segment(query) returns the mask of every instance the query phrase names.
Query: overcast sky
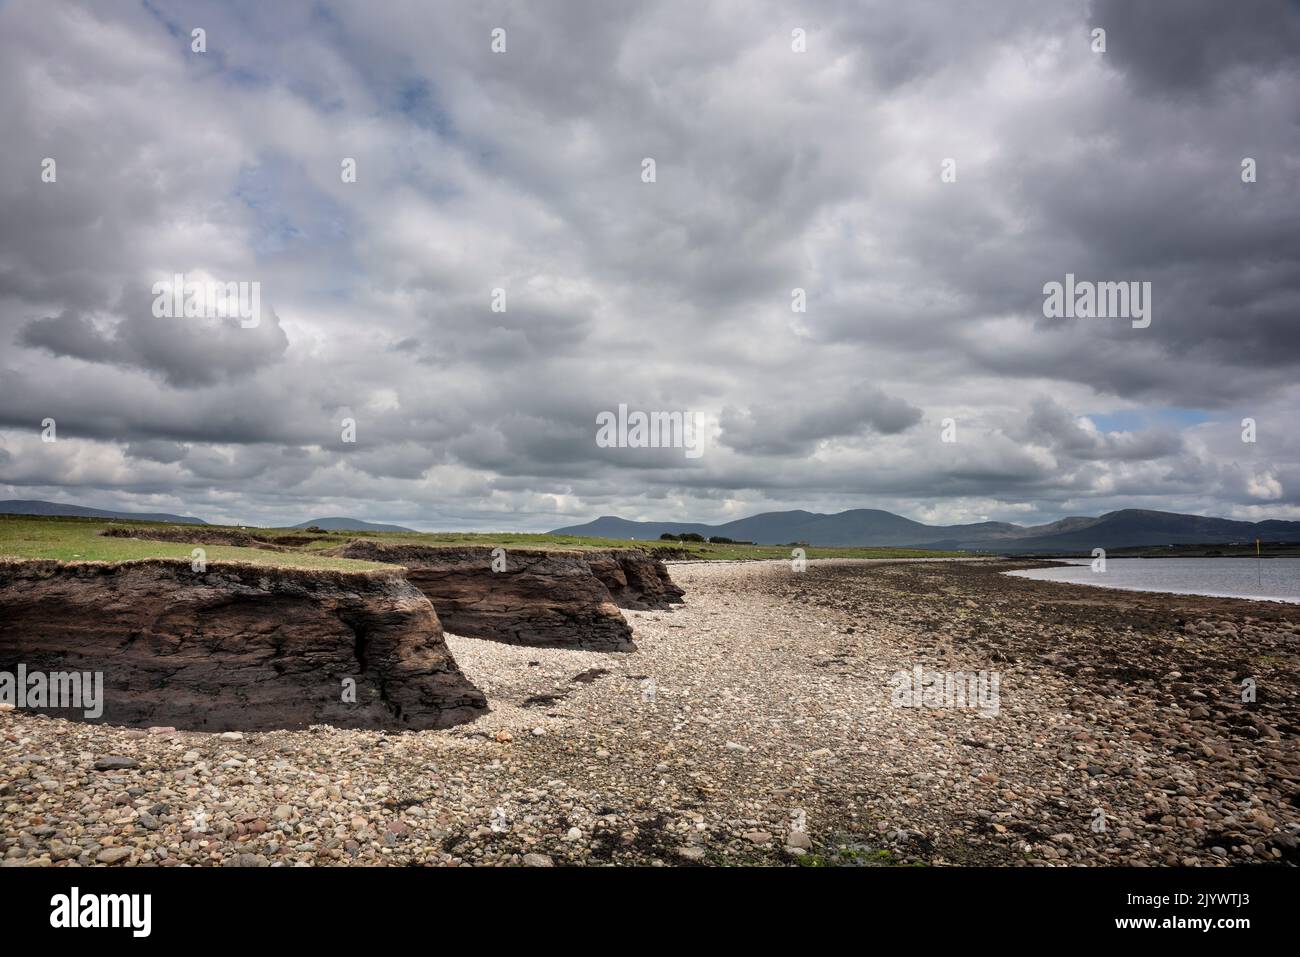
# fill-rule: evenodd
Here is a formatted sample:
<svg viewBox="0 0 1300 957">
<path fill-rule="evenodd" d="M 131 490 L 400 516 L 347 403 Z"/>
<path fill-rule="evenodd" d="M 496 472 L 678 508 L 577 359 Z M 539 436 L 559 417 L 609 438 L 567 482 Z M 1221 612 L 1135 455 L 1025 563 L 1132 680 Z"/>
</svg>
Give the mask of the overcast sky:
<svg viewBox="0 0 1300 957">
<path fill-rule="evenodd" d="M 1285 0 L 1033 0 L 859 3 L 667 2 L 77 2 L 9 0 L 0 9 L 0 496 L 195 514 L 212 521 L 282 524 L 340 514 L 431 529 L 547 529 L 613 513 L 632 519 L 723 521 L 770 509 L 882 507 L 925 522 L 1041 521 L 1132 506 L 1248 518 L 1300 518 L 1300 12 Z M 172 275 L 260 283 L 262 322 L 153 317 L 153 284 Z M 1043 317 L 1043 286 L 1070 273 L 1083 280 L 1151 282 L 1152 322 Z M 704 451 L 598 447 L 595 416 L 625 403 L 631 410 L 695 412 L 706 436 Z M 1256 420 L 1257 442 L 1242 442 L 1244 417 Z M 206 53 L 192 51 L 194 28 L 206 30 Z M 506 312 L 492 311 L 493 289 L 506 290 Z M 343 441 L 342 419 L 356 420 L 356 442 Z M 1244 158 L 1255 160 L 1256 183 L 1242 182 Z M 806 312 L 792 311 L 794 288 L 806 290 Z"/>
</svg>

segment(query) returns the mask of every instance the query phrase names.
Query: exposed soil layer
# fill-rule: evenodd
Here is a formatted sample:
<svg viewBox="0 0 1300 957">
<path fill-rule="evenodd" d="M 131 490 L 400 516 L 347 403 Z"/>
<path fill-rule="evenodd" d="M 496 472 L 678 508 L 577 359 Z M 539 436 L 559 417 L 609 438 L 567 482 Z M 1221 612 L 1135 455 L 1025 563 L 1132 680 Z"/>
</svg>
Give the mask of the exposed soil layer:
<svg viewBox="0 0 1300 957">
<path fill-rule="evenodd" d="M 627 650 L 626 637 L 611 639 L 598 624 L 594 629 L 588 622 L 605 617 L 597 608 L 585 614 L 575 609 L 567 612 L 563 606 L 573 601 L 594 600 L 598 605 L 611 599 L 618 607 L 639 610 L 661 610 L 683 601 L 684 591 L 672 581 L 662 557 L 639 549 L 568 552 L 532 550 L 511 550 L 527 567 L 521 570 L 533 578 L 553 574 L 570 580 L 579 569 L 572 558 L 579 555 L 608 592 L 608 598 L 596 590 L 575 585 L 574 581 L 559 581 L 549 599 L 550 607 L 529 609 L 523 606 L 534 601 L 539 582 L 512 581 L 503 590 L 501 578 L 491 579 L 502 607 L 489 612 L 466 612 L 482 582 L 480 574 L 485 562 L 491 569 L 491 548 L 424 546 L 357 539 L 330 551 L 330 555 L 420 566 L 417 577 L 429 579 L 428 570 L 437 567 L 440 582 L 457 569 L 475 579 L 457 590 L 442 582 L 426 591 L 430 598 L 443 597 L 449 607 L 437 609 L 445 617 L 450 613 L 460 627 L 474 628 L 474 636 L 527 644 L 570 647 L 612 646 L 616 650 Z M 288 552 L 321 539 L 318 535 L 267 536 L 240 530 L 189 528 L 108 528 L 101 535 L 201 545 L 225 545 Z M 575 634 L 572 641 L 557 641 L 555 629 L 530 622 L 536 617 L 547 623 L 568 616 L 592 634 Z M 513 624 L 508 608 L 516 606 Z M 556 560 L 542 562 L 542 555 Z"/>
<path fill-rule="evenodd" d="M 271 568 L 231 563 L 211 564 L 200 574 L 185 560 L 148 560 L 117 563 L 0 562 L 0 670 L 15 673 L 20 663 L 31 672 L 103 672 L 103 723 L 152 725 L 211 731 L 298 728 L 324 723 L 347 728 L 404 729 L 443 728 L 484 714 L 486 698 L 462 675 L 444 641 L 439 619 L 427 599 L 404 579 L 399 571 L 357 572 Z M 75 720 L 85 716 L 84 707 L 47 712 Z M 345 700 L 345 679 L 355 682 L 354 700 Z"/>
<path fill-rule="evenodd" d="M 525 550 L 500 551 L 486 547 L 439 547 L 387 544 L 358 538 L 331 553 L 341 557 L 404 565 L 407 578 L 431 600 L 447 630 L 455 634 L 522 645 L 605 651 L 634 651 L 631 630 L 605 584 L 595 575 L 581 552 Z"/>
<path fill-rule="evenodd" d="M 662 610 L 684 600 L 684 590 L 674 583 L 661 559 L 642 550 L 628 549 L 585 552 L 583 556 L 594 574 L 604 584 L 619 607 L 638 610 Z"/>
<path fill-rule="evenodd" d="M 112 527 L 103 530 L 98 534 L 108 537 L 200 545 L 211 545 L 259 548 L 283 553 L 320 540 L 328 536 L 298 535 L 268 536 L 240 530 L 186 526 L 181 528 L 173 527 L 154 527 L 134 528 Z"/>
</svg>

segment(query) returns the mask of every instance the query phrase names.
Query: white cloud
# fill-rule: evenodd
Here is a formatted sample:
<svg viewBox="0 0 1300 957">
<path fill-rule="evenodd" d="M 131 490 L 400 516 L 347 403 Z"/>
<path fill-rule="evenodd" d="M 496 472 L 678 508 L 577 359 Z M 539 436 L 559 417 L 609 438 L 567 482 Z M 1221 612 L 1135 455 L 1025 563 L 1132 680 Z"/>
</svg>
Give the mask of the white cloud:
<svg viewBox="0 0 1300 957">
<path fill-rule="evenodd" d="M 1290 214 L 1300 174 L 1283 29 L 1260 14 L 1267 42 L 1207 7 L 1185 16 L 1179 42 L 1199 42 L 1197 23 L 1226 37 L 1202 59 L 1211 76 L 1190 76 L 1149 19 L 1131 13 L 1130 56 L 1099 58 L 1086 47 L 1090 8 L 1083 0 L 1016 0 L 989 11 L 924 3 L 816 4 L 802 13 L 810 50 L 789 51 L 789 11 L 780 5 L 670 0 L 645 6 L 423 3 L 170 4 L 166 9 L 20 0 L 0 6 L 0 119 L 11 147 L 0 158 L 0 481 L 13 497 L 52 497 L 255 521 L 291 521 L 328 511 L 433 527 L 552 527 L 615 511 L 628 517 L 722 520 L 761 509 L 880 507 L 934 520 L 1045 519 L 1129 505 L 1226 514 L 1267 500 L 1281 512 L 1299 505 L 1300 451 L 1285 424 L 1295 420 L 1300 235 Z M 159 326 L 142 311 L 152 281 L 178 271 L 261 283 L 271 319 L 254 332 Z M 594 413 L 619 405 L 706 413 L 718 434 L 697 463 L 594 447 Z M 1041 283 L 1065 275 L 1152 279 L 1159 297 L 1151 329 L 1043 320 Z M 1243 150 L 1259 155 L 1264 176 L 1249 190 L 1233 179 Z M 1143 427 L 1102 429 L 1098 415 L 1136 410 L 1153 416 Z M 32 441 L 45 415 L 61 426 L 57 450 Z M 1210 421 L 1186 428 L 1157 412 L 1205 409 Z M 1261 441 L 1244 449 L 1233 422 L 1258 417 Z M 188 51 L 189 22 L 208 27 L 209 54 Z M 487 30 L 508 23 L 509 54 L 489 53 Z M 339 442 L 339 418 L 358 418 L 357 445 Z M 58 158 L 58 183 L 38 181 L 42 156 Z M 940 443 L 938 422 L 955 417 L 960 441 Z M 940 160 L 957 158 L 958 182 L 939 182 Z M 642 157 L 657 158 L 658 183 L 640 182 Z M 808 312 L 791 313 L 790 289 L 808 290 Z M 341 182 L 342 158 L 357 159 L 357 183 Z M 507 312 L 490 311 L 492 288 L 507 289 Z"/>
</svg>

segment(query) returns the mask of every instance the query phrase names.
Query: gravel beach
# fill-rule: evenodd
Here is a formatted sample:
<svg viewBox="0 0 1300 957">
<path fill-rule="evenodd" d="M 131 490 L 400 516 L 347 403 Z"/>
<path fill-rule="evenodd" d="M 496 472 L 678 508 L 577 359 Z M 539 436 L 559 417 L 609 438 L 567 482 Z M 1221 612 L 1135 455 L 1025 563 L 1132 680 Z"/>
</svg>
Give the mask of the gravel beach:
<svg viewBox="0 0 1300 957">
<path fill-rule="evenodd" d="M 1033 562 L 812 562 L 798 574 L 785 561 L 672 565 L 687 602 L 671 611 L 627 612 L 639 651 L 612 653 L 527 648 L 447 635 L 464 674 L 489 697 L 490 715 L 450 730 L 389 734 L 328 728 L 221 735 L 94 726 L 12 711 L 0 712 L 0 857 L 4 866 L 141 865 L 839 865 L 1217 865 L 1297 862 L 1300 784 L 1300 606 L 1110 591 L 1007 577 L 999 572 Z M 926 673 L 997 676 L 994 706 L 899 706 L 899 676 Z"/>
</svg>

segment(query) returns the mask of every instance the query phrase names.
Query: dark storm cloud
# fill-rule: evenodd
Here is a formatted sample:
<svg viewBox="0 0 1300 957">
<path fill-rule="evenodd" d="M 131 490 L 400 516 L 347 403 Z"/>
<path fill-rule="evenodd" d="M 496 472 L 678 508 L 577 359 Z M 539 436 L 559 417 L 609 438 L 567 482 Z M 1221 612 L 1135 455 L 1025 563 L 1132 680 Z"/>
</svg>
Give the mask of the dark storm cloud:
<svg viewBox="0 0 1300 957">
<path fill-rule="evenodd" d="M 1244 73 L 1246 81 L 1277 71 L 1294 74 L 1300 70 L 1300 6 L 1293 0 L 1235 0 L 1227 3 L 1216 0 L 1181 0 L 1177 4 L 1129 2 L 1125 0 L 1094 0 L 1091 21 L 1108 31 L 1107 53 L 1143 93 L 1198 93 L 1235 73 Z"/>
<path fill-rule="evenodd" d="M 855 393 L 820 405 L 794 400 L 787 404 L 769 404 L 743 410 L 724 408 L 721 418 L 721 442 L 738 452 L 765 455 L 807 454 L 820 440 L 856 435 L 868 430 L 888 434 L 897 433 L 917 424 L 924 415 L 921 410 L 900 399 L 871 388 L 865 388 Z"/>
<path fill-rule="evenodd" d="M 983 8 L 951 3 L 814 3 L 809 9 L 671 0 L 633 7 L 604 3 L 179 3 L 158 7 L 19 1 L 0 6 L 0 114 L 9 147 L 0 160 L 0 483 L 11 494 L 265 522 L 344 513 L 420 526 L 554 527 L 602 513 L 711 521 L 769 508 L 883 506 L 931 521 L 1040 520 L 1128 505 L 1249 515 L 1300 514 L 1295 368 L 1300 359 L 1300 180 L 1295 5 L 1018 0 Z M 149 284 L 176 273 L 261 284 L 266 297 L 260 326 L 152 317 Z M 1070 272 L 1083 279 L 1151 281 L 1152 325 L 1044 318 L 1042 286 Z M 597 447 L 596 414 L 618 408 L 698 413 L 706 451 Z M 208 29 L 209 55 L 189 52 L 190 24 Z M 1238 422 L 1257 418 L 1261 441 L 1244 446 Z M 1155 425 L 1100 427 L 1111 411 Z M 490 52 L 489 30 L 507 29 L 508 53 Z M 57 183 L 40 181 L 42 158 L 58 159 Z M 1092 27 L 1107 29 L 1107 53 L 1091 51 Z M 1242 158 L 1257 161 L 1258 182 L 1241 182 Z M 940 182 L 943 159 L 957 160 L 957 182 Z M 807 53 L 791 51 L 791 29 L 806 30 Z M 38 437 L 45 418 L 58 421 L 57 443 Z M 657 181 L 641 181 L 642 158 L 657 160 Z M 357 182 L 341 181 L 343 159 L 357 160 Z M 804 290 L 807 311 L 792 311 L 792 289 Z M 506 312 L 490 308 L 495 288 L 508 295 Z"/>
<path fill-rule="evenodd" d="M 181 389 L 192 389 L 246 376 L 259 367 L 277 362 L 289 344 L 275 314 L 264 315 L 256 328 L 244 328 L 238 319 L 141 318 L 136 315 L 105 326 L 94 323 L 88 317 L 65 312 L 59 316 L 33 320 L 21 328 L 18 339 L 23 345 L 43 349 L 53 354 L 92 362 L 134 367 L 159 374 L 170 386 Z"/>
</svg>

